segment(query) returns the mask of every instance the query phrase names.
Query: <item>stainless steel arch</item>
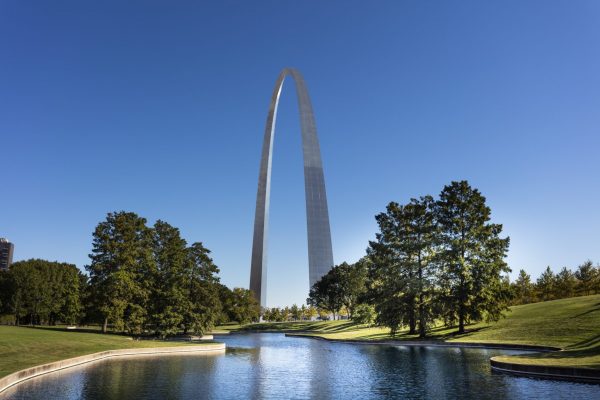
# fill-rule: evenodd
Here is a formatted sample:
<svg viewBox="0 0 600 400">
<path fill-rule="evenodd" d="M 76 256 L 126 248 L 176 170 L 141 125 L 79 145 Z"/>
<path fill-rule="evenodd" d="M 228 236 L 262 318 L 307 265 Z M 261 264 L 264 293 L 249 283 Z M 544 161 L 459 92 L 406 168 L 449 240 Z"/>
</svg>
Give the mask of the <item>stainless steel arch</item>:
<svg viewBox="0 0 600 400">
<path fill-rule="evenodd" d="M 311 286 L 330 270 L 333 265 L 332 247 L 327 202 L 323 170 L 313 111 L 307 89 L 302 76 L 297 70 L 290 68 L 285 68 L 278 77 L 271 99 L 265 130 L 260 167 L 257 193 L 251 266 L 250 286 L 261 306 L 265 306 L 266 299 L 267 263 L 267 245 L 272 155 L 276 116 L 279 99 L 285 78 L 289 75 L 295 80 L 299 110 L 303 150 L 307 225 L 309 268 L 309 282 Z"/>
</svg>

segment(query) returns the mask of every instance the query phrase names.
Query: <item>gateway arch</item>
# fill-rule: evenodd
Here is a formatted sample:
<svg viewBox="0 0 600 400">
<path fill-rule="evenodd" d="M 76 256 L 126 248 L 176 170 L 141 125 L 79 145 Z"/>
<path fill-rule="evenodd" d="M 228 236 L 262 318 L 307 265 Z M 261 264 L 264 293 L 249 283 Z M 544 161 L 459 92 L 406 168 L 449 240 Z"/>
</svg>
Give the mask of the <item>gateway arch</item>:
<svg viewBox="0 0 600 400">
<path fill-rule="evenodd" d="M 311 286 L 330 270 L 333 265 L 332 247 L 327 202 L 323 170 L 313 111 L 306 86 L 302 76 L 297 70 L 290 68 L 285 68 L 278 76 L 271 99 L 264 136 L 259 174 L 256 205 L 251 265 L 250 288 L 254 293 L 261 306 L 265 306 L 266 300 L 267 265 L 267 244 L 272 156 L 276 117 L 279 99 L 284 81 L 287 76 L 291 76 L 295 80 L 300 119 L 304 166 L 305 190 L 307 225 L 309 269 L 309 281 Z"/>
</svg>

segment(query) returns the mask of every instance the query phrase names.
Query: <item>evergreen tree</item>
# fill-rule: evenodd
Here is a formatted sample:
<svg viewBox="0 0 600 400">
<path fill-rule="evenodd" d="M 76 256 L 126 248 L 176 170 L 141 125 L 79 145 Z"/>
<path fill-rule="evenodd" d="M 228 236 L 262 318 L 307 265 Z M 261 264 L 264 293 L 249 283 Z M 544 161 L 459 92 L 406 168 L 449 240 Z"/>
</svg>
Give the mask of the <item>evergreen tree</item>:
<svg viewBox="0 0 600 400">
<path fill-rule="evenodd" d="M 434 202 L 432 196 L 426 196 L 419 199 L 412 199 L 408 204 L 403 206 L 393 202 L 388 205 L 386 212 L 376 216 L 380 231 L 376 236 L 377 242 L 370 242 L 368 253 L 373 264 L 371 268 L 371 278 L 373 283 L 370 297 L 378 312 L 378 322 L 391 328 L 394 334 L 401 325 L 408 324 L 411 335 L 417 333 L 417 325 L 420 337 L 425 337 L 428 327 L 432 320 L 431 307 L 434 291 L 434 260 L 437 230 L 434 212 Z"/>
<path fill-rule="evenodd" d="M 534 285 L 532 284 L 530 275 L 526 273 L 522 268 L 519 272 L 519 276 L 513 285 L 515 299 L 517 304 L 526 304 L 530 303 L 534 301 Z"/>
<path fill-rule="evenodd" d="M 563 266 L 563 269 L 556 275 L 555 280 L 555 298 L 566 298 L 573 297 L 578 283 L 577 279 L 571 270 Z"/>
<path fill-rule="evenodd" d="M 197 334 L 202 334 L 206 331 L 211 329 L 218 320 L 223 306 L 220 300 L 220 287 L 218 275 L 219 270 L 210 257 L 210 250 L 206 249 L 199 241 L 193 244 L 187 250 L 188 260 L 186 273 L 187 277 L 186 284 L 189 288 L 187 292 L 188 301 L 183 303 L 187 306 L 183 310 L 183 323 L 185 332 L 190 331 Z M 253 307 L 252 312 L 257 312 Z M 251 305 L 255 307 L 255 302 Z"/>
<path fill-rule="evenodd" d="M 549 266 L 548 266 L 538 279 L 536 283 L 536 288 L 541 299 L 544 301 L 550 300 L 554 298 L 555 282 L 555 277 L 552 271 Z"/>
<path fill-rule="evenodd" d="M 597 282 L 600 278 L 598 270 L 594 268 L 591 260 L 587 260 L 587 261 L 580 265 L 575 273 L 575 277 L 579 280 L 580 284 L 579 284 L 581 292 L 585 295 L 589 295 L 597 284 Z"/>
<path fill-rule="evenodd" d="M 99 313 L 104 321 L 102 331 L 106 333 L 109 322 L 113 324 L 115 330 L 139 334 L 148 319 L 148 306 L 154 280 L 149 278 L 156 275 L 156 267 L 153 252 L 153 231 L 146 226 L 146 219 L 139 217 L 134 213 L 122 211 L 108 214 L 106 220 L 98 224 L 93 234 L 93 245 L 90 265 L 86 267 L 90 277 L 90 285 L 97 303 Z"/>
<path fill-rule="evenodd" d="M 154 272 L 152 290 L 151 305 L 152 320 L 157 334 L 162 337 L 176 334 L 183 329 L 184 311 L 191 308 L 191 300 L 189 296 L 189 288 L 187 272 L 188 261 L 187 244 L 185 240 L 181 238 L 179 230 L 165 222 L 160 220 L 155 223 L 153 231 L 154 235 L 153 249 L 156 268 Z"/>
<path fill-rule="evenodd" d="M 509 245 L 509 239 L 500 237 L 503 225 L 490 223 L 491 209 L 485 204 L 485 198 L 477 189 L 473 189 L 467 181 L 453 182 L 442 190 L 436 209 L 437 219 L 441 228 L 440 241 L 441 246 L 439 260 L 442 267 L 440 277 L 446 290 L 443 294 L 443 301 L 447 302 L 455 313 L 458 321 L 458 332 L 463 334 L 466 323 L 483 319 L 490 320 L 497 320 L 506 308 L 509 295 L 503 282 L 502 275 L 511 271 L 504 261 Z"/>
</svg>

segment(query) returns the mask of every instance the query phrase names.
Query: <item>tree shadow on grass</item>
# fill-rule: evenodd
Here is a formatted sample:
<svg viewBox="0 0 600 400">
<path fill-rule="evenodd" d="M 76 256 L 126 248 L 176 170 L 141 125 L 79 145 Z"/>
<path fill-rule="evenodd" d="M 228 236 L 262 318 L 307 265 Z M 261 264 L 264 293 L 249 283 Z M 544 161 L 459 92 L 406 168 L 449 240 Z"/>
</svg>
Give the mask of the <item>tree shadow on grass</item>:
<svg viewBox="0 0 600 400">
<path fill-rule="evenodd" d="M 587 352 L 593 354 L 600 354 L 600 334 L 570 346 L 565 351 L 573 352 L 582 351 Z"/>
<path fill-rule="evenodd" d="M 468 338 L 475 334 L 489 329 L 489 326 L 483 326 L 485 327 L 466 328 L 464 333 L 459 333 L 455 330 L 445 333 L 440 333 L 449 329 L 446 327 L 440 327 L 429 331 L 433 334 L 428 335 L 428 337 L 441 340 L 446 340 L 462 338 Z"/>
<path fill-rule="evenodd" d="M 39 330 L 43 330 L 57 332 L 82 333 L 86 333 L 103 334 L 99 329 L 87 328 L 67 329 L 67 328 L 47 326 L 25 326 L 23 325 L 18 327 L 20 327 Z M 103 335 L 108 335 L 128 337 L 133 337 L 136 336 L 125 332 L 120 332 L 108 331 Z M 152 336 L 141 336 L 144 337 L 154 337 Z"/>
<path fill-rule="evenodd" d="M 554 360 L 569 359 L 568 364 L 577 363 L 577 359 L 581 358 L 582 359 L 600 355 L 600 334 L 573 345 L 562 351 L 539 353 L 521 354 L 517 356 L 522 359 L 539 360 Z M 589 359 L 585 362 L 582 360 L 580 367 L 600 368 L 600 363 Z"/>
<path fill-rule="evenodd" d="M 577 315 L 576 315 L 571 318 L 576 318 L 595 312 L 600 312 L 600 303 L 596 303 L 598 304 L 594 305 L 595 308 L 593 308 Z"/>
</svg>

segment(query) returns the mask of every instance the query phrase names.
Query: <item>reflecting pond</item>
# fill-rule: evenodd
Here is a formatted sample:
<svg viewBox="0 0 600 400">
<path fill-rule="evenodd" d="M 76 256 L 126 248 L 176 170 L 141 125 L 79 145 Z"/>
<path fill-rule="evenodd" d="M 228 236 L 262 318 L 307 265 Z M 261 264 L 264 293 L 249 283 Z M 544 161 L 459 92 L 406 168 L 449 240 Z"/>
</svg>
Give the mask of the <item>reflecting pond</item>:
<svg viewBox="0 0 600 400">
<path fill-rule="evenodd" d="M 345 344 L 302 338 L 288 338 L 282 334 L 257 333 L 219 336 L 218 340 L 226 342 L 229 350 L 223 355 L 190 355 L 150 356 L 122 359 L 110 359 L 53 373 L 27 381 L 1 394 L 0 399 L 205 399 L 386 399 L 390 398 L 423 399 L 600 399 L 600 385 L 583 384 L 515 377 L 491 373 L 488 359 L 495 355 L 517 353 L 512 351 L 478 349 Z"/>
</svg>

